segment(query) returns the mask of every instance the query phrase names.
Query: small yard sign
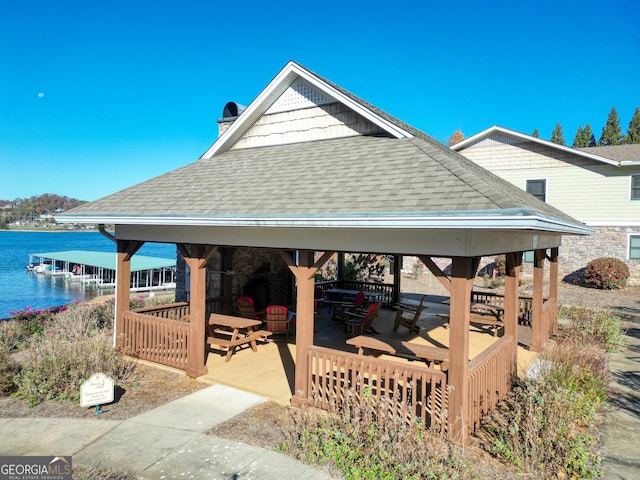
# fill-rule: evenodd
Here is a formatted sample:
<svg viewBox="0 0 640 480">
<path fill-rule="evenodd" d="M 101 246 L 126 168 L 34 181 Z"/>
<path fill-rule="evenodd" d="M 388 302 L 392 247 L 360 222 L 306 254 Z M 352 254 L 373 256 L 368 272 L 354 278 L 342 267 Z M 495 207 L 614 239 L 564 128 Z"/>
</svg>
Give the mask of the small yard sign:
<svg viewBox="0 0 640 480">
<path fill-rule="evenodd" d="M 80 390 L 80 401 L 81 407 L 87 407 L 103 405 L 113 402 L 114 398 L 114 381 L 102 373 L 96 373 L 81 385 Z"/>
</svg>

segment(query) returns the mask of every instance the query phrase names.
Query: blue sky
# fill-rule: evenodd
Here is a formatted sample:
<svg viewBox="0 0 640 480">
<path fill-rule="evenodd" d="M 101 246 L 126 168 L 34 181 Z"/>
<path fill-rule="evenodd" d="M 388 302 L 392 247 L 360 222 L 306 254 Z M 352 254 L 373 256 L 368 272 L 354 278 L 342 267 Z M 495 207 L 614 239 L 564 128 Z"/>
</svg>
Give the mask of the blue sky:
<svg viewBox="0 0 640 480">
<path fill-rule="evenodd" d="M 558 121 L 570 145 L 578 126 L 589 123 L 598 138 L 611 107 L 616 106 L 624 133 L 640 98 L 640 6 L 638 0 L 582 1 L 350 1 L 302 2 L 298 1 L 114 0 L 108 2 L 51 0 L 0 0 L 0 200 L 52 193 L 91 201 L 194 161 L 216 140 L 218 120 L 227 101 L 249 104 L 288 61 L 293 60 L 443 142 L 458 128 L 468 137 L 495 124 L 530 134 L 536 127 L 547 140 Z"/>
</svg>

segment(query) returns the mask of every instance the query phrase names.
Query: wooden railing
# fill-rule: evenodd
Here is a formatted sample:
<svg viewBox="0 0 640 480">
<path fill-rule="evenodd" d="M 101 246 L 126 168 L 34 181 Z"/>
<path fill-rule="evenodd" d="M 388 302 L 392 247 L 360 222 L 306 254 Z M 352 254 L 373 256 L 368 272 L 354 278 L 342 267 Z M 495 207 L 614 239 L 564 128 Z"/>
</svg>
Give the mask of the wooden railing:
<svg viewBox="0 0 640 480">
<path fill-rule="evenodd" d="M 470 397 L 469 410 L 467 414 L 468 425 L 472 433 L 478 427 L 482 415 L 492 411 L 495 407 L 499 399 L 503 397 L 511 387 L 516 376 L 514 361 L 517 346 L 513 336 L 504 336 L 483 352 L 469 362 L 469 393 Z"/>
<path fill-rule="evenodd" d="M 378 283 L 361 281 L 335 280 L 330 281 L 316 282 L 316 288 L 318 291 L 316 298 L 320 295 L 326 297 L 326 291 L 332 288 L 340 288 L 354 290 L 360 290 L 366 292 L 375 293 L 377 296 L 376 301 L 385 305 L 389 305 L 390 306 L 394 304 L 393 298 L 394 288 L 393 284 Z"/>
<path fill-rule="evenodd" d="M 472 297 L 471 299 L 472 303 L 483 303 L 500 307 L 504 307 L 504 295 L 492 292 L 488 292 L 472 291 Z M 529 325 L 531 324 L 533 301 L 532 296 L 524 295 L 519 295 L 519 323 Z"/>
<path fill-rule="evenodd" d="M 153 306 L 140 308 L 131 311 L 135 313 L 138 313 L 157 318 L 169 319 L 179 321 L 185 321 L 185 319 L 189 313 L 189 302 L 180 302 L 171 304 Z"/>
<path fill-rule="evenodd" d="M 330 411 L 340 411 L 346 406 L 346 402 L 356 402 L 360 405 L 386 408 L 387 414 L 402 418 L 408 422 L 414 422 L 416 417 L 421 419 L 428 428 L 435 432 L 445 432 L 447 423 L 446 414 L 448 401 L 446 384 L 447 380 L 446 373 L 438 370 L 387 361 L 370 356 L 364 356 L 313 346 L 309 350 L 309 378 L 308 382 L 309 402 L 319 408 Z"/>
<path fill-rule="evenodd" d="M 129 311 L 123 313 L 122 338 L 122 353 L 146 360 L 181 369 L 187 368 L 187 347 L 189 332 L 189 326 L 188 322 L 159 317 L 151 314 Z"/>
</svg>

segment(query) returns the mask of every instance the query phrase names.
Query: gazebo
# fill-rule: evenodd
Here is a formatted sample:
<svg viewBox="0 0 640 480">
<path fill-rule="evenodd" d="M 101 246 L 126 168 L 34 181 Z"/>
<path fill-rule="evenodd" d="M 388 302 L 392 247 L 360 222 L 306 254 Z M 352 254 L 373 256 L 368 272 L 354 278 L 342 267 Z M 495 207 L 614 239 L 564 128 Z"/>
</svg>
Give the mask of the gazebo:
<svg viewBox="0 0 640 480">
<path fill-rule="evenodd" d="M 212 300 L 207 292 L 207 264 L 215 255 L 223 266 L 231 248 L 245 247 L 276 250 L 294 275 L 297 320 L 294 406 L 308 402 L 327 407 L 359 378 L 379 395 L 411 397 L 410 409 L 433 425 L 436 412 L 446 412 L 445 431 L 462 440 L 476 426 L 482 412 L 490 410 L 511 385 L 515 374 L 519 306 L 518 281 L 524 251 L 535 251 L 532 307 L 533 349 L 540 349 L 556 323 L 558 254 L 563 235 L 584 235 L 592 233 L 583 224 L 492 174 L 414 128 L 380 110 L 294 62 L 289 62 L 246 109 L 232 102 L 225 106 L 220 136 L 200 159 L 183 167 L 57 216 L 60 222 L 114 225 L 117 248 L 117 271 L 115 341 L 117 350 L 181 368 L 192 378 L 206 373 L 206 322 L 210 311 L 231 312 L 231 292 L 223 280 L 220 294 Z M 450 293 L 449 363 L 447 372 L 427 368 L 388 365 L 382 360 L 314 346 L 314 274 L 335 252 L 361 252 L 419 256 Z M 145 242 L 174 243 L 189 268 L 189 301 L 153 310 L 129 312 L 129 278 L 131 258 Z M 503 337 L 475 359 L 469 359 L 469 337 L 472 284 L 483 256 L 506 255 Z M 451 258 L 451 274 L 446 276 L 430 258 Z M 544 299 L 545 265 L 548 265 L 549 294 Z"/>
</svg>

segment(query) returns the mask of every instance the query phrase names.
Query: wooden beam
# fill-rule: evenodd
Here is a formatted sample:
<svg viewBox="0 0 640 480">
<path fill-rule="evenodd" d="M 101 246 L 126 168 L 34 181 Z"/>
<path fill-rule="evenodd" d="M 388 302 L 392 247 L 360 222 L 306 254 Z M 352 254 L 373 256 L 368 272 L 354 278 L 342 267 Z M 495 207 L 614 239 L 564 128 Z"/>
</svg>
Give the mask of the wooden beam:
<svg viewBox="0 0 640 480">
<path fill-rule="evenodd" d="M 557 247 L 549 249 L 551 253 L 549 259 L 550 264 L 549 281 L 549 301 L 552 303 L 549 308 L 551 322 L 550 329 L 551 334 L 557 332 L 557 314 L 559 298 L 558 293 L 558 264 L 559 250 Z"/>
<path fill-rule="evenodd" d="M 467 257 L 453 257 L 452 262 L 452 269 L 450 310 L 449 345 L 450 362 L 448 383 L 452 388 L 449 399 L 448 421 L 451 438 L 463 444 L 468 440 L 469 434 L 467 423 L 469 416 L 469 342 L 471 294 L 475 272 L 473 268 L 474 262 L 473 258 Z"/>
<path fill-rule="evenodd" d="M 440 283 L 444 286 L 447 291 L 451 294 L 451 281 L 447 275 L 437 266 L 430 257 L 423 255 L 419 255 L 418 257 L 427 267 Z"/>
<path fill-rule="evenodd" d="M 534 250 L 533 279 L 532 317 L 531 321 L 532 325 L 532 340 L 530 350 L 536 352 L 540 352 L 543 344 L 546 340 L 544 332 L 543 317 L 544 270 L 545 250 Z"/>
<path fill-rule="evenodd" d="M 123 338 L 121 328 L 124 313 L 130 310 L 130 288 L 131 268 L 130 264 L 131 256 L 126 252 L 130 244 L 126 241 L 121 240 L 116 242 L 116 277 L 115 300 L 114 337 L 114 344 L 117 352 L 121 351 Z"/>
<path fill-rule="evenodd" d="M 309 250 L 298 251 L 298 265 L 291 267 L 297 279 L 296 320 L 296 355 L 295 378 L 295 388 L 294 395 L 291 400 L 292 405 L 298 406 L 306 402 L 309 396 L 307 388 L 309 382 L 308 357 L 309 347 L 313 346 L 314 314 L 314 275 L 317 270 L 314 261 L 314 252 Z"/>
<path fill-rule="evenodd" d="M 336 253 L 333 251 L 326 251 L 314 264 L 314 268 L 316 268 L 316 272 L 315 273 L 322 268 L 322 266 Z"/>
<path fill-rule="evenodd" d="M 190 255 L 184 258 L 190 271 L 190 285 L 189 340 L 188 345 L 186 374 L 194 379 L 207 373 L 206 362 L 206 297 L 206 260 L 213 250 L 217 251 L 217 247 L 206 247 L 199 245 L 192 245 L 190 249 Z"/>
<path fill-rule="evenodd" d="M 504 335 L 513 337 L 515 341 L 513 350 L 511 354 L 513 365 L 512 371 L 517 372 L 517 356 L 518 334 L 519 306 L 519 295 L 518 290 L 523 256 L 522 252 L 506 254 L 505 290 L 504 299 Z"/>
<path fill-rule="evenodd" d="M 394 277 L 394 284 L 393 291 L 392 304 L 399 304 L 401 300 L 401 294 L 400 296 L 401 286 L 401 273 L 403 258 L 399 255 L 394 255 L 393 269 L 392 273 Z"/>
</svg>

